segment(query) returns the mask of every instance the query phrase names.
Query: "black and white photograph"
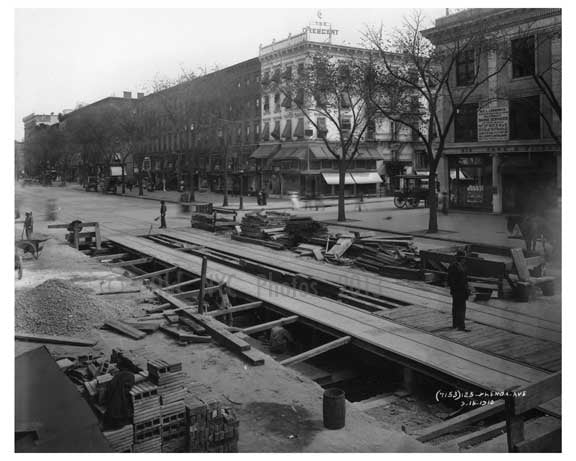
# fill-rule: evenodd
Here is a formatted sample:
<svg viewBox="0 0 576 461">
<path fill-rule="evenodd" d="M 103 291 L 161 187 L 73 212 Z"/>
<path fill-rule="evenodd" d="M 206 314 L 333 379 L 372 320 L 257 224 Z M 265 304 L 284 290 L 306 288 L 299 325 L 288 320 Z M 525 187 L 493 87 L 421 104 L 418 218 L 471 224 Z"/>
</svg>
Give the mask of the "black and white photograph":
<svg viewBox="0 0 576 461">
<path fill-rule="evenodd" d="M 277 6 L 266 2 L 146 3 L 140 6 L 120 1 L 99 4 L 15 2 L 5 22 L 12 25 L 14 80 L 6 83 L 9 139 L 15 157 L 4 166 L 5 213 L 14 212 L 14 250 L 14 282 L 8 289 L 14 324 L 6 328 L 6 352 L 14 347 L 13 391 L 3 393 L 8 404 L 14 403 L 14 441 L 10 453 L 271 453 L 305 454 L 320 453 L 567 453 L 570 441 L 562 436 L 562 265 L 569 255 L 562 248 L 562 179 L 571 182 L 571 168 L 562 165 L 562 9 L 512 2 L 516 7 L 415 7 L 379 2 L 294 2 Z"/>
</svg>

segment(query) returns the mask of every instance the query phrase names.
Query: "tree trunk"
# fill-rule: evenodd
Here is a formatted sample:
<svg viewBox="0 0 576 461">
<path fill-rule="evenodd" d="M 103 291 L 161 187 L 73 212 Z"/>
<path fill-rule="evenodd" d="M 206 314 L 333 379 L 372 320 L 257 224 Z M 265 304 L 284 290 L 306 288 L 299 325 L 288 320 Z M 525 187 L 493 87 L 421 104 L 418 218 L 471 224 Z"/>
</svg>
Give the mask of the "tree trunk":
<svg viewBox="0 0 576 461">
<path fill-rule="evenodd" d="M 337 218 L 338 222 L 346 222 L 345 205 L 345 189 L 346 167 L 346 159 L 340 159 L 339 164 L 339 178 L 338 201 L 338 216 Z"/>
<path fill-rule="evenodd" d="M 436 162 L 431 162 L 429 173 L 429 178 L 428 182 L 429 186 L 428 196 L 429 214 L 429 220 L 428 229 L 427 233 L 438 233 L 438 202 L 437 198 L 436 177 L 436 166 L 433 164 Z"/>
<path fill-rule="evenodd" d="M 121 174 L 122 182 L 122 192 L 123 196 L 126 192 L 125 187 L 125 163 L 122 163 L 122 176 Z"/>
</svg>

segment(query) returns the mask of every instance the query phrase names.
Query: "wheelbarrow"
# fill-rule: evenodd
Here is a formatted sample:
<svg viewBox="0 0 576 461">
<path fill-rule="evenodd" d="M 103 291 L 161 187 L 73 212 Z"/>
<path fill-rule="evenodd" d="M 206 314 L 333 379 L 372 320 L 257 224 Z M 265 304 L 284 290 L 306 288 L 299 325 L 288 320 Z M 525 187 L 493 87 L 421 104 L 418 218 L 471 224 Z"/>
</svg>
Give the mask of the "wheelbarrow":
<svg viewBox="0 0 576 461">
<path fill-rule="evenodd" d="M 42 234 L 34 233 L 31 239 L 24 239 L 15 241 L 15 248 L 21 250 L 22 254 L 30 253 L 36 259 L 38 259 L 40 251 L 42 250 L 44 242 L 52 237 L 47 235 Z"/>
</svg>

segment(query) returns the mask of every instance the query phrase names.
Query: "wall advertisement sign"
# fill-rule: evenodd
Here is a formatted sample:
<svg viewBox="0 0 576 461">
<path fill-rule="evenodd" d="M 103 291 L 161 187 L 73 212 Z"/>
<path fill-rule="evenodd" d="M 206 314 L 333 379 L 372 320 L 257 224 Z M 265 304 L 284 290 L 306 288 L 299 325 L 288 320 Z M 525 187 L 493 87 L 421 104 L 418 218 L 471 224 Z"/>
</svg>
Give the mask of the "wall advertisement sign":
<svg viewBox="0 0 576 461">
<path fill-rule="evenodd" d="M 477 119 L 478 142 L 495 141 L 505 141 L 509 140 L 509 110 L 508 106 L 499 106 L 497 107 L 483 107 L 478 110 Z"/>
</svg>

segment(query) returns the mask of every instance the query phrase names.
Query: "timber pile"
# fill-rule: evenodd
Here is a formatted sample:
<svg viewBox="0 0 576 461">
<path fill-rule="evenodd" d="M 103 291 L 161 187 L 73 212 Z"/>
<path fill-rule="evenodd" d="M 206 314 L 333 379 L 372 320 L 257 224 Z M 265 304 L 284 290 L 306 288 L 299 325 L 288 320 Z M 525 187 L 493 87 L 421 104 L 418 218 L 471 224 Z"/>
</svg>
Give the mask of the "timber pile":
<svg viewBox="0 0 576 461">
<path fill-rule="evenodd" d="M 287 220 L 291 217 L 288 213 L 275 212 L 271 211 L 262 211 L 260 212 L 254 212 L 245 214 L 241 222 L 241 235 L 246 237 L 267 240 L 279 240 L 286 235 L 284 232 Z"/>
<path fill-rule="evenodd" d="M 420 268 L 420 259 L 411 237 L 403 239 L 382 237 L 378 238 L 371 237 L 364 239 L 361 238 L 352 244 L 353 250 L 360 255 L 355 259 L 354 264 L 367 270 L 389 277 L 416 280 L 423 280 L 423 274 Z"/>
<path fill-rule="evenodd" d="M 302 243 L 306 243 L 311 239 L 325 236 L 327 232 L 327 228 L 324 224 L 314 220 L 308 216 L 291 216 L 289 220 L 286 222 L 285 231 L 292 247 Z"/>
<path fill-rule="evenodd" d="M 213 207 L 211 203 L 210 206 L 205 205 L 203 206 L 197 206 L 197 211 L 191 214 L 191 227 L 206 230 L 213 232 L 220 230 L 228 229 L 237 225 L 236 219 L 237 215 L 236 211 L 224 208 Z"/>
</svg>

